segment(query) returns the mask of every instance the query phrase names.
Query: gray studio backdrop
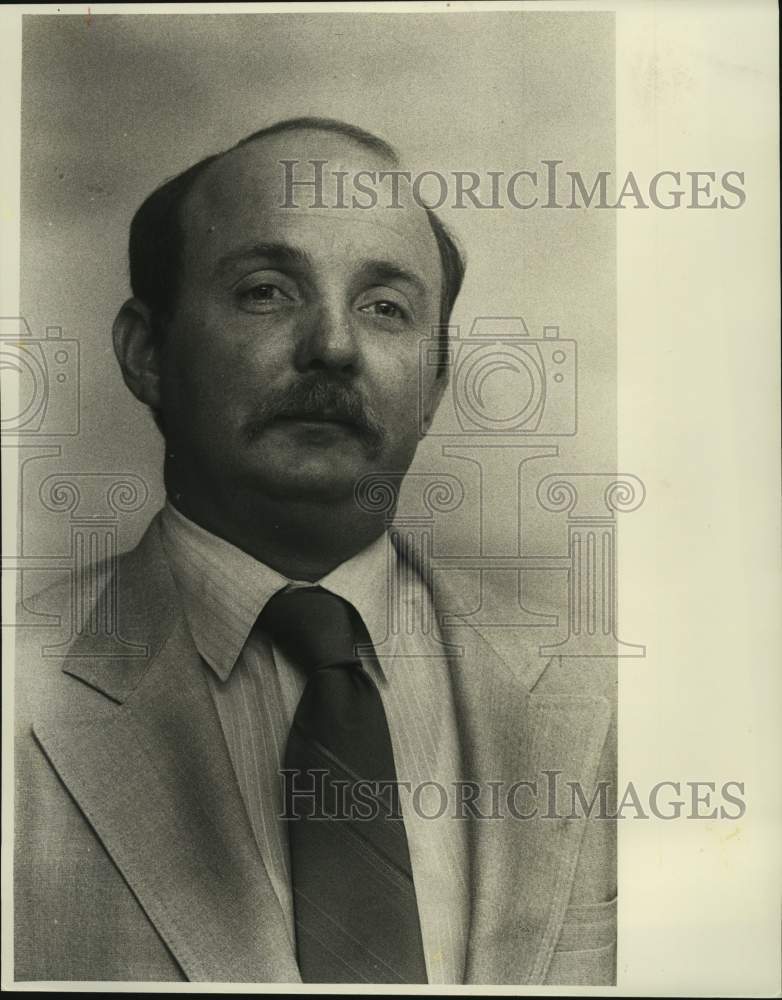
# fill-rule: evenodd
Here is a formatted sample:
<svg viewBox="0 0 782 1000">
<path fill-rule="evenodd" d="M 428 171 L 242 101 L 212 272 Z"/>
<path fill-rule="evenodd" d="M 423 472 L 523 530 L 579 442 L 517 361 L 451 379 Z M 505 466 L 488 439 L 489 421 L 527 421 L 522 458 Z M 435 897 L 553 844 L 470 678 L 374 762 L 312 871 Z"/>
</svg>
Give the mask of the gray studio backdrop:
<svg viewBox="0 0 782 1000">
<path fill-rule="evenodd" d="M 417 169 L 491 171 L 544 170 L 540 161 L 556 159 L 590 179 L 599 170 L 613 171 L 615 145 L 613 16 L 593 13 L 326 13 L 29 16 L 24 21 L 22 144 L 22 311 L 34 339 L 44 342 L 40 352 L 50 376 L 51 411 L 22 449 L 23 556 L 31 561 L 24 575 L 24 592 L 36 590 L 48 580 L 45 557 L 61 568 L 71 553 L 73 518 L 113 518 L 119 549 L 133 545 L 162 499 L 162 443 L 151 419 L 124 387 L 111 348 L 113 315 L 128 293 L 126 242 L 131 214 L 155 185 L 198 159 L 277 119 L 305 114 L 342 118 L 387 137 Z M 467 554 L 513 550 L 519 517 L 515 483 L 520 477 L 524 552 L 560 556 L 567 554 L 567 513 L 542 509 L 535 492 L 541 478 L 553 474 L 615 471 L 616 420 L 615 210 L 439 209 L 467 251 L 468 275 L 452 321 L 467 336 L 477 316 L 524 317 L 532 339 L 550 325 L 578 344 L 578 434 L 480 438 L 501 448 L 459 457 L 442 449 L 470 441 L 435 435 L 420 448 L 414 470 L 454 476 L 465 493 L 460 506 L 436 511 L 436 548 Z M 529 605 L 564 597 L 566 570 L 528 572 Z M 98 495 L 107 481 L 94 473 L 140 476 L 109 505 Z M 521 463 L 514 445 L 556 445 L 559 453 Z M 59 489 L 52 476 L 77 482 L 80 509 Z M 58 434 L 72 417 L 78 378 L 78 434 Z M 497 392 L 515 391 L 500 373 Z M 416 513 L 421 497 L 411 496 L 405 510 Z M 67 378 L 58 387 L 53 378 L 59 364 Z M 495 466 L 497 454 L 504 455 L 506 475 Z M 66 350 L 56 351 L 57 327 Z M 434 430 L 449 428 L 445 415 Z"/>
</svg>

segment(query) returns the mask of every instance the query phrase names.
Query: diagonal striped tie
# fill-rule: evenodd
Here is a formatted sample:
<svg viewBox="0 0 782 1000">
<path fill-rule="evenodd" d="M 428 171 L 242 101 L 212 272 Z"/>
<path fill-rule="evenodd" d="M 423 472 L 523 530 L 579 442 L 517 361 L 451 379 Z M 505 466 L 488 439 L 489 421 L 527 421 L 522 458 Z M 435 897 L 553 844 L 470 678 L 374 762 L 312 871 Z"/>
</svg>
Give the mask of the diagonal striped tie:
<svg viewBox="0 0 782 1000">
<path fill-rule="evenodd" d="M 292 723 L 285 754 L 285 796 L 299 968 L 304 982 L 339 983 L 427 983 L 427 976 L 407 839 L 400 810 L 391 740 L 379 692 L 354 652 L 362 626 L 360 617 L 351 604 L 317 586 L 280 592 L 269 601 L 257 624 L 306 675 L 307 681 Z"/>
</svg>

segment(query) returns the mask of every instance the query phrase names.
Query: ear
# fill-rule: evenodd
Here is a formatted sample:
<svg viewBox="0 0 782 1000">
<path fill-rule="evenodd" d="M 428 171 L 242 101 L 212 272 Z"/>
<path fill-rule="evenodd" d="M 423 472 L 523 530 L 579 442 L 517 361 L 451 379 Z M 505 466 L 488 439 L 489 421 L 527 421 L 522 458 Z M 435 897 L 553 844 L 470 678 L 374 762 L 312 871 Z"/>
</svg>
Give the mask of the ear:
<svg viewBox="0 0 782 1000">
<path fill-rule="evenodd" d="M 450 378 L 450 366 L 447 362 L 437 372 L 429 393 L 422 408 L 421 419 L 421 437 L 428 433 Z"/>
<path fill-rule="evenodd" d="M 136 398 L 154 410 L 160 410 L 160 388 L 161 370 L 160 345 L 153 329 L 150 310 L 139 299 L 131 298 L 123 304 L 113 324 L 113 338 L 114 350 L 120 366 L 125 383 Z"/>
</svg>

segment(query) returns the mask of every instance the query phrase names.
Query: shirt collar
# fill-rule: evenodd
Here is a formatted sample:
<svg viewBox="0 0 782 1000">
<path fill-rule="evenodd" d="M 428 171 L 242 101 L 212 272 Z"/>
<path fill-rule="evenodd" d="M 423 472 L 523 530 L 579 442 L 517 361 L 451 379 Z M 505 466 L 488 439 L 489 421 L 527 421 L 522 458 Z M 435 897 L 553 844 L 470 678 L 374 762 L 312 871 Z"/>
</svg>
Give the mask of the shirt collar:
<svg viewBox="0 0 782 1000">
<path fill-rule="evenodd" d="M 359 613 L 374 645 L 378 645 L 386 636 L 388 625 L 388 600 L 390 573 L 396 573 L 398 555 L 388 535 L 385 531 L 367 547 L 337 567 L 319 581 L 320 586 L 350 602 Z"/>
<path fill-rule="evenodd" d="M 288 586 L 314 586 L 308 582 L 292 581 L 225 540 L 211 533 L 186 517 L 167 500 L 162 513 L 161 522 L 164 547 L 183 602 L 186 618 L 198 652 L 222 681 L 228 678 L 262 609 L 275 593 Z M 352 603 L 362 617 L 373 643 L 381 642 L 387 631 L 387 601 L 389 572 L 396 572 L 396 551 L 384 532 L 367 547 L 323 577 L 316 583 Z"/>
</svg>

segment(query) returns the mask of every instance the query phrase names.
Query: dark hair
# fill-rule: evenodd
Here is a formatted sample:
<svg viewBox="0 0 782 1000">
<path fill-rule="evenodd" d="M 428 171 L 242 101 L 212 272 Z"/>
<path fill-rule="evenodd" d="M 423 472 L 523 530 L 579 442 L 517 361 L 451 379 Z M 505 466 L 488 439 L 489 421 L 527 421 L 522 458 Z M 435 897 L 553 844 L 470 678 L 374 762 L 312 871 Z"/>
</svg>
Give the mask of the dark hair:
<svg viewBox="0 0 782 1000">
<path fill-rule="evenodd" d="M 250 134 L 225 151 L 208 156 L 160 186 L 148 196 L 136 212 L 130 226 L 129 251 L 130 284 L 134 295 L 150 309 L 156 327 L 173 314 L 181 271 L 184 239 L 181 215 L 181 206 L 198 177 L 214 162 L 226 154 L 251 142 L 284 132 L 309 129 L 336 133 L 348 137 L 397 163 L 399 159 L 393 147 L 384 140 L 358 127 L 333 119 L 313 117 L 300 117 L 284 120 Z M 437 242 L 443 275 L 443 289 L 441 298 L 440 323 L 446 325 L 461 287 L 465 270 L 465 263 L 461 252 L 445 226 L 432 210 L 427 208 L 428 219 Z"/>
</svg>

